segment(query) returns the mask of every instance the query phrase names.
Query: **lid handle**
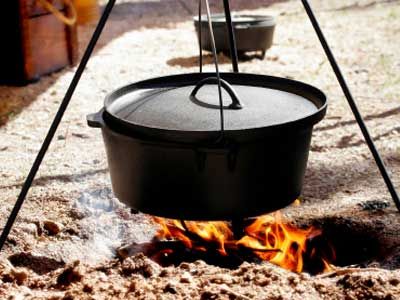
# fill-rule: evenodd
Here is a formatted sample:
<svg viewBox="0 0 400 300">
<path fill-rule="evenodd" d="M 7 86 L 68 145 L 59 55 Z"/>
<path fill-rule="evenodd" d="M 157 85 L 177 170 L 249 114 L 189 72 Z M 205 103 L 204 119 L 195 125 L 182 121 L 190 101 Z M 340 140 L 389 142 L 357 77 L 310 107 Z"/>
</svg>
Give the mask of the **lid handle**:
<svg viewBox="0 0 400 300">
<path fill-rule="evenodd" d="M 217 77 L 209 77 L 204 79 L 197 83 L 191 94 L 191 98 L 195 98 L 198 92 L 204 85 L 209 84 L 216 84 L 220 83 L 222 88 L 224 88 L 227 92 L 231 98 L 232 102 L 228 107 L 230 109 L 242 109 L 243 107 L 236 92 L 230 84 L 226 81 L 222 79 L 218 79 Z"/>
</svg>

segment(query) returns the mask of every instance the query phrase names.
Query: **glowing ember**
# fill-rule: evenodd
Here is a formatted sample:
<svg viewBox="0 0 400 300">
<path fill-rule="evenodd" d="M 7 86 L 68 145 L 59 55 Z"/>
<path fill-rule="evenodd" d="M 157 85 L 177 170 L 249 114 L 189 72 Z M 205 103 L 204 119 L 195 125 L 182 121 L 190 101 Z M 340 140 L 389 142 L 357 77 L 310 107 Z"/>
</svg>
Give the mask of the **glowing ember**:
<svg viewBox="0 0 400 300">
<path fill-rule="evenodd" d="M 281 214 L 278 212 L 274 214 L 262 216 L 258 218 L 250 225 L 245 228 L 244 235 L 241 239 L 235 240 L 229 225 L 225 222 L 196 222 L 188 221 L 184 222 L 159 218 L 154 219 L 161 227 L 157 234 L 157 238 L 161 240 L 176 240 L 182 242 L 186 248 L 195 251 L 206 252 L 211 250 L 216 251 L 221 255 L 226 256 L 230 255 L 234 252 L 237 253 L 244 249 L 251 252 L 255 256 L 264 261 L 268 261 L 272 263 L 294 272 L 302 272 L 304 269 L 304 263 L 305 259 L 319 265 L 319 271 L 326 271 L 331 270 L 330 260 L 334 259 L 334 253 L 331 248 L 324 254 L 322 250 L 309 245 L 311 241 L 322 234 L 320 230 L 311 227 L 307 229 L 299 229 L 292 225 L 283 223 Z M 166 251 L 170 254 L 174 251 Z"/>
</svg>

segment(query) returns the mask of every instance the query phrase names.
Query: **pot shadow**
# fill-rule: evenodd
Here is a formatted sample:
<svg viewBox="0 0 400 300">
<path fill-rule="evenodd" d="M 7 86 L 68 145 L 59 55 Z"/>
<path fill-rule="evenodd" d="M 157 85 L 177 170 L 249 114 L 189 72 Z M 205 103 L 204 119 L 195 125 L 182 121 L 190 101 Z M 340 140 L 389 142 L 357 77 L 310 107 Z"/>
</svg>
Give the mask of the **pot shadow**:
<svg viewBox="0 0 400 300">
<path fill-rule="evenodd" d="M 181 57 L 173 58 L 167 61 L 167 65 L 175 67 L 177 66 L 187 68 L 199 67 L 199 56 L 197 55 L 195 56 L 185 57 Z M 218 53 L 218 61 L 219 65 L 222 65 L 231 64 L 231 62 L 230 58 L 226 56 L 222 53 Z M 206 65 L 213 65 L 214 63 L 214 59 L 212 54 L 203 54 L 203 66 Z"/>
<path fill-rule="evenodd" d="M 367 115 L 364 118 L 365 121 L 369 121 L 371 120 L 385 118 L 396 115 L 400 114 L 400 106 L 380 113 Z M 325 131 L 337 128 L 338 127 L 347 126 L 357 124 L 356 120 L 350 120 L 348 121 L 344 121 L 335 123 L 331 125 L 324 126 L 320 126 L 316 128 L 315 127 L 315 131 Z M 336 117 L 339 118 L 341 117 Z"/>
<path fill-rule="evenodd" d="M 339 159 L 333 164 L 327 165 L 320 162 L 313 164 L 309 164 L 305 175 L 302 195 L 305 201 L 312 203 L 327 201 L 332 201 L 332 196 L 340 192 L 346 194 L 354 196 L 358 193 L 363 193 L 372 187 L 383 188 L 386 194 L 380 196 L 390 197 L 383 180 L 372 157 L 362 161 L 362 162 L 344 158 Z M 400 154 L 395 152 L 383 152 L 382 150 L 381 154 L 384 161 L 388 162 L 387 168 L 395 174 L 394 169 L 400 169 Z M 391 177 L 395 181 L 395 175 Z M 400 186 L 396 186 L 398 190 Z"/>
<path fill-rule="evenodd" d="M 343 135 L 340 140 L 331 145 L 327 145 L 323 147 L 316 145 L 311 145 L 311 150 L 315 152 L 326 152 L 332 149 L 342 149 L 356 147 L 363 145 L 367 145 L 364 139 L 359 133 L 350 133 L 352 134 Z M 354 120 L 349 120 L 347 121 L 338 121 L 332 124 L 323 126 L 319 126 L 315 128 L 314 132 L 320 132 L 332 130 L 349 126 L 357 125 L 357 122 Z M 381 119 L 392 117 L 400 114 L 400 107 L 397 107 L 378 113 L 365 116 L 364 119 L 365 121 L 369 121 L 377 119 Z M 384 138 L 394 136 L 399 134 L 400 130 L 400 126 L 395 126 L 390 128 L 385 131 L 375 135 L 371 138 L 376 142 Z M 340 117 L 334 117 L 329 118 L 332 120 L 340 120 Z"/>
<path fill-rule="evenodd" d="M 33 186 L 45 186 L 50 182 L 51 182 L 55 181 L 69 183 L 67 182 L 80 182 L 85 180 L 86 178 L 94 176 L 98 174 L 106 174 L 108 171 L 107 167 L 102 169 L 92 170 L 86 171 L 76 174 L 63 174 L 53 175 L 41 176 L 35 179 L 32 185 Z M 16 183 L 7 185 L 0 185 L 0 189 L 18 188 L 22 187 L 23 183 L 19 182 L 20 183 Z"/>
<path fill-rule="evenodd" d="M 188 68 L 199 66 L 199 56 L 198 55 L 194 56 L 186 57 L 181 57 L 173 58 L 167 61 L 167 64 L 174 67 L 179 66 L 179 67 Z M 247 62 L 251 61 L 255 59 L 264 60 L 263 56 L 259 53 L 255 52 L 249 53 L 243 53 L 237 56 L 240 62 Z M 218 55 L 218 63 L 221 65 L 227 64 L 231 64 L 231 59 L 229 55 L 221 52 Z M 213 65 L 214 63 L 213 55 L 209 53 L 205 53 L 207 54 L 203 54 L 203 65 Z"/>
<path fill-rule="evenodd" d="M 351 133 L 353 134 L 346 135 L 341 138 L 335 145 L 331 145 L 322 147 L 317 145 L 313 145 L 309 148 L 315 152 L 326 152 L 330 150 L 331 149 L 343 149 L 357 147 L 362 145 L 366 145 L 364 138 L 360 138 L 356 139 L 355 138 L 359 136 L 357 133 Z M 383 132 L 372 137 L 373 141 L 376 142 L 381 140 L 384 138 L 396 135 L 399 135 L 400 130 L 400 126 L 396 126 Z"/>
<path fill-rule="evenodd" d="M 96 48 L 94 54 L 104 47 L 113 40 L 124 34 L 125 32 L 145 28 L 166 28 L 174 26 L 174 23 L 192 20 L 192 16 L 197 15 L 197 0 L 188 0 L 184 1 L 172 0 L 155 1 L 147 0 L 140 1 L 119 3 L 115 5 L 105 28 L 99 40 Z M 24 86 L 0 86 L 0 128 L 4 126 L 7 122 L 35 102 L 39 95 L 50 89 L 58 79 L 69 72 L 72 72 L 72 67 L 67 67 L 50 75 L 44 76 L 37 82 Z M 96 24 L 95 23 L 78 27 L 79 51 L 81 57 L 92 34 Z M 260 4 L 259 1 L 237 0 L 232 6 L 232 10 L 240 8 L 253 9 L 270 6 L 272 3 L 284 2 L 288 0 L 267 0 Z M 210 3 L 214 12 L 222 12 L 222 1 L 214 0 Z M 66 91 L 54 91 L 52 93 L 60 93 L 60 100 Z M 107 1 L 102 0 L 103 8 Z"/>
<path fill-rule="evenodd" d="M 338 142 L 336 146 L 331 148 L 345 149 L 344 148 L 356 147 L 362 145 L 366 143 L 363 138 L 355 141 L 353 141 L 353 139 L 356 135 L 357 134 L 353 134 L 351 135 L 345 136 Z M 398 132 L 400 132 L 400 126 L 397 126 L 383 133 L 377 135 L 372 138 L 376 142 L 382 139 L 383 138 L 390 136 L 397 133 Z"/>
</svg>

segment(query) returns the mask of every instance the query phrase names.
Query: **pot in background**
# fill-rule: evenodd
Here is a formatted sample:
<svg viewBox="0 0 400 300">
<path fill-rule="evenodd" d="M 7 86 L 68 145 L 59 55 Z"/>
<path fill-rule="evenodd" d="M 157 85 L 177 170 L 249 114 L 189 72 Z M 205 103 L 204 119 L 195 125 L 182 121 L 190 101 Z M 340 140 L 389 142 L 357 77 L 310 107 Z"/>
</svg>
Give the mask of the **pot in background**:
<svg viewBox="0 0 400 300">
<path fill-rule="evenodd" d="M 271 47 L 273 43 L 273 39 L 276 23 L 274 17 L 265 15 L 241 15 L 237 14 L 232 16 L 232 23 L 234 30 L 238 54 L 240 56 L 246 52 L 261 51 L 262 53 L 262 58 L 264 58 L 267 49 Z M 217 52 L 223 52 L 230 55 L 230 50 L 228 32 L 224 14 L 213 14 L 211 18 L 215 37 Z M 208 26 L 207 16 L 205 14 L 201 19 L 201 23 L 202 33 L 201 37 L 202 49 L 211 52 L 212 48 L 210 38 L 210 34 Z M 198 17 L 194 17 L 194 23 L 198 38 L 200 40 L 199 27 L 199 21 Z"/>
</svg>

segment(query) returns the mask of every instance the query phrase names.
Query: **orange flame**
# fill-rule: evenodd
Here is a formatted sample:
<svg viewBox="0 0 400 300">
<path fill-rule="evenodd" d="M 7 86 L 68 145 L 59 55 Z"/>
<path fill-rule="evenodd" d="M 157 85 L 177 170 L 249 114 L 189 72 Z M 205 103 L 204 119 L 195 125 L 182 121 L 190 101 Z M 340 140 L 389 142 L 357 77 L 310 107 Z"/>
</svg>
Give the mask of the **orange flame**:
<svg viewBox="0 0 400 300">
<path fill-rule="evenodd" d="M 265 215 L 258 218 L 250 225 L 245 228 L 245 234 L 240 240 L 235 240 L 232 232 L 227 222 L 194 222 L 190 221 L 182 223 L 181 221 L 156 218 L 154 219 L 161 227 L 157 234 L 158 239 L 173 239 L 181 241 L 187 248 L 205 252 L 210 244 L 213 244 L 218 252 L 222 255 L 229 255 L 229 251 L 238 250 L 241 246 L 250 250 L 261 259 L 272 263 L 294 272 L 302 272 L 304 269 L 304 256 L 308 253 L 310 257 L 314 257 L 316 252 L 315 249 L 307 249 L 307 242 L 311 239 L 322 234 L 320 230 L 311 227 L 307 229 L 301 229 L 289 224 L 284 224 L 281 214 L 278 212 L 272 215 Z M 325 257 L 320 257 L 319 260 L 325 272 L 333 269 Z M 200 239 L 201 243 L 196 242 Z"/>
<path fill-rule="evenodd" d="M 292 271 L 297 272 L 301 272 L 303 269 L 303 255 L 306 251 L 306 244 L 308 239 L 312 236 L 319 235 L 321 232 L 311 227 L 311 228 L 305 230 L 283 223 L 281 214 L 277 212 L 274 218 L 270 215 L 259 217 L 254 223 L 247 227 L 245 231 L 247 235 L 237 242 L 239 244 L 253 247 L 253 245 L 258 244 L 257 249 L 263 249 L 267 250 L 272 249 L 280 249 L 280 252 L 255 252 L 262 259 L 270 262 Z"/>
</svg>

